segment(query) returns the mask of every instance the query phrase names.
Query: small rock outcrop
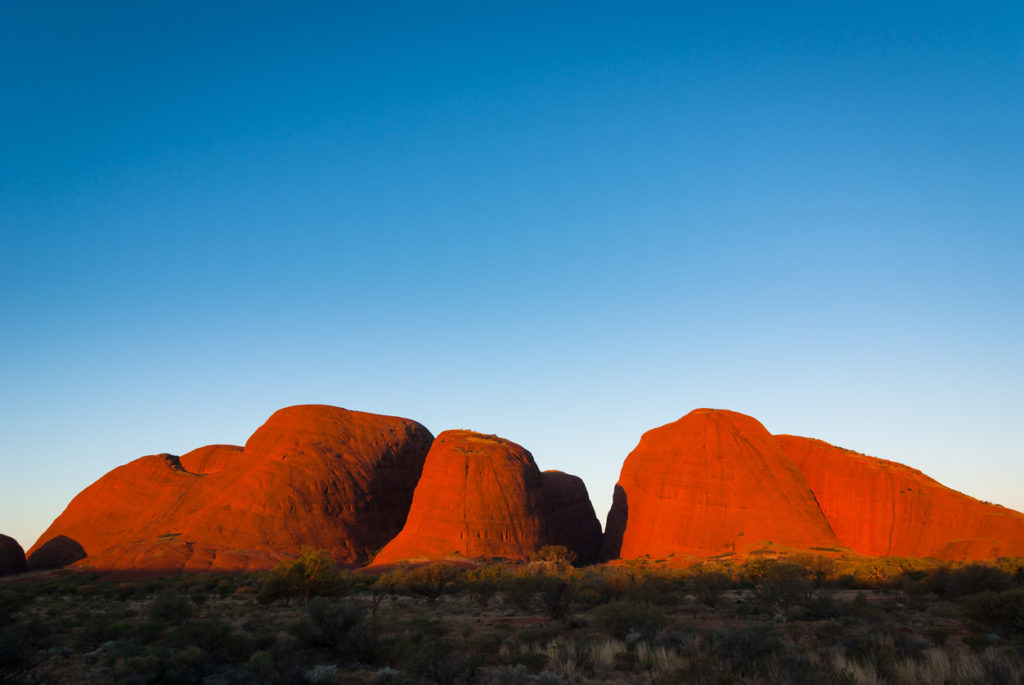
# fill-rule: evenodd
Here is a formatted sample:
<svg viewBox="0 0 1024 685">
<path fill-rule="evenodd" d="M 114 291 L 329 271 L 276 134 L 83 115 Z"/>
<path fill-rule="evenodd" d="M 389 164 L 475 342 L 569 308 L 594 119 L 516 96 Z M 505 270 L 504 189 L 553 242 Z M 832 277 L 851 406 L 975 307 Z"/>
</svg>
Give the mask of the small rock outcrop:
<svg viewBox="0 0 1024 685">
<path fill-rule="evenodd" d="M 303 546 L 326 549 L 341 563 L 360 563 L 394 536 L 403 526 L 433 436 L 418 422 L 321 405 L 301 405 L 276 411 L 250 438 L 244 447 L 217 445 L 197 449 L 180 457 L 165 454 L 143 457 L 110 472 L 76 496 L 29 553 L 59 534 L 78 541 L 89 554 L 83 565 L 99 569 L 198 570 L 244 570 L 271 566 L 281 559 L 298 554 Z"/>
<path fill-rule="evenodd" d="M 499 557 L 525 559 L 545 544 L 561 544 L 571 548 L 581 557 L 593 554 L 593 532 L 601 533 L 581 480 L 559 473 L 541 474 L 529 452 L 519 445 L 499 437 L 463 430 L 452 430 L 440 433 L 427 456 L 406 524 L 402 530 L 374 559 L 374 564 L 384 564 L 406 559 L 440 558 L 455 554 L 471 557 Z M 587 506 L 592 522 L 586 519 Z"/>
<path fill-rule="evenodd" d="M 1024 514 L 995 505 L 982 502 L 948 488 L 917 470 L 901 464 L 856 453 L 815 439 L 779 434 L 774 439 L 801 470 L 840 543 L 859 553 L 875 556 L 929 557 L 952 561 L 980 560 L 1024 555 Z"/>
<path fill-rule="evenodd" d="M 58 569 L 68 566 L 86 557 L 86 553 L 82 546 L 75 540 L 63 535 L 58 535 L 51 538 L 44 544 L 35 549 L 28 556 L 26 564 L 28 571 L 38 571 Z"/>
<path fill-rule="evenodd" d="M 647 431 L 623 465 L 607 521 L 603 558 L 634 558 L 647 555 L 656 558 L 679 555 L 704 557 L 722 553 L 739 553 L 771 543 L 798 548 L 834 545 L 838 543 L 801 472 L 761 424 L 749 416 L 725 410 L 696 409 L 674 423 Z"/>
<path fill-rule="evenodd" d="M 14 538 L 6 535 L 0 534 L 0 576 L 11 575 L 21 573 L 26 571 L 26 558 L 24 550 Z"/>
</svg>

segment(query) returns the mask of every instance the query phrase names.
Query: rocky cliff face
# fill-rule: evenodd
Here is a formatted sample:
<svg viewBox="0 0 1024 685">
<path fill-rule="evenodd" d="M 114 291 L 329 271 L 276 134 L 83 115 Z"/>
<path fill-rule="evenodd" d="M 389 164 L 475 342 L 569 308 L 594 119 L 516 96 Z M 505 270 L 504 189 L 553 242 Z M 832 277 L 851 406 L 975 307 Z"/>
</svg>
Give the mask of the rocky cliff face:
<svg viewBox="0 0 1024 685">
<path fill-rule="evenodd" d="M 565 544 L 582 556 L 593 553 L 593 534 L 598 522 L 590 506 L 590 522 L 580 498 L 587 496 L 581 482 L 565 474 L 542 475 L 529 452 L 515 443 L 495 436 L 460 430 L 441 432 L 428 454 L 407 521 L 401 532 L 374 558 L 374 563 L 388 563 L 406 559 L 444 557 L 453 554 L 475 557 L 527 558 L 540 547 L 549 544 Z M 565 516 L 561 521 L 551 522 L 552 514 Z M 579 528 L 570 521 L 570 517 L 579 523 Z"/>
<path fill-rule="evenodd" d="M 15 539 L 6 535 L 0 534 L 0 576 L 22 573 L 26 570 L 26 557 L 23 549 Z"/>
<path fill-rule="evenodd" d="M 975 560 L 1024 555 L 1024 514 L 979 501 L 943 486 L 919 471 L 897 463 L 866 456 L 813 439 L 779 434 L 774 439 L 801 470 L 841 544 L 863 554 L 937 558 L 952 561 Z"/>
<path fill-rule="evenodd" d="M 698 409 L 673 423 L 646 432 L 623 466 L 607 521 L 603 554 L 604 558 L 679 555 L 707 556 L 728 552 L 739 552 L 769 543 L 804 548 L 835 545 L 837 541 L 801 472 L 760 423 L 748 416 L 724 410 Z"/>
<path fill-rule="evenodd" d="M 61 534 L 81 545 L 88 557 L 83 564 L 104 569 L 205 570 L 235 570 L 268 567 L 287 555 L 297 555 L 303 546 L 328 549 L 339 563 L 360 563 L 402 529 L 432 435 L 415 421 L 318 405 L 304 405 L 279 410 L 249 438 L 244 448 L 221 445 L 200 448 L 179 458 L 169 455 L 146 456 L 114 470 L 76 496 L 29 553 Z"/>
</svg>

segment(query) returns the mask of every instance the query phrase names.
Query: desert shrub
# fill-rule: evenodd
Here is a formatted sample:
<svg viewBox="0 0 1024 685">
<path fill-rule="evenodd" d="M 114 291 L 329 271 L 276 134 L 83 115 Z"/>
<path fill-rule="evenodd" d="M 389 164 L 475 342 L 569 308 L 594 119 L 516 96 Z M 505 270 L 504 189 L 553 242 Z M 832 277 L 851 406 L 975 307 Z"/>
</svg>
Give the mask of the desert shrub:
<svg viewBox="0 0 1024 685">
<path fill-rule="evenodd" d="M 236 660 L 247 658 L 251 650 L 247 649 L 247 640 L 233 629 L 231 625 L 221 620 L 199 620 L 187 621 L 173 628 L 167 635 L 167 643 L 180 649 L 189 646 L 201 647 L 206 651 L 218 655 L 224 660 Z"/>
<path fill-rule="evenodd" d="M 812 582 L 815 588 L 821 588 L 834 579 L 837 571 L 838 565 L 835 559 L 819 554 L 813 555 L 806 553 L 800 553 L 789 556 L 787 561 L 803 568 L 804 576 Z"/>
<path fill-rule="evenodd" d="M 405 587 L 412 593 L 424 597 L 432 604 L 444 593 L 455 588 L 455 583 L 459 576 L 459 571 L 453 564 L 442 562 L 435 562 L 419 567 L 407 573 L 404 582 Z"/>
<path fill-rule="evenodd" d="M 611 601 L 613 597 L 605 584 L 603 576 L 598 569 L 590 568 L 581 570 L 577 581 L 578 589 L 576 600 L 578 605 L 588 608 L 592 608 Z"/>
<path fill-rule="evenodd" d="M 345 662 L 358 662 L 373 663 L 377 657 L 377 642 L 373 631 L 367 629 L 364 619 L 365 610 L 362 606 L 349 602 L 335 602 L 321 597 L 312 599 L 307 607 L 307 619 L 298 626 L 297 637 L 307 646 L 326 649 L 332 656 Z"/>
<path fill-rule="evenodd" d="M 168 590 L 161 593 L 153 600 L 149 607 L 149 617 L 155 621 L 162 621 L 170 623 L 177 623 L 190 618 L 193 614 L 193 606 L 187 597 L 177 593 L 172 590 Z"/>
<path fill-rule="evenodd" d="M 645 602 L 633 602 L 626 600 L 617 600 L 595 608 L 593 614 L 597 625 L 603 630 L 611 635 L 620 639 L 624 639 L 633 634 L 644 640 L 651 640 L 656 633 L 666 625 L 666 617 L 664 611 L 658 606 Z"/>
<path fill-rule="evenodd" d="M 544 575 L 537 578 L 538 595 L 546 615 L 553 620 L 566 621 L 572 615 L 579 586 L 577 576 L 571 570 L 561 575 Z"/>
<path fill-rule="evenodd" d="M 795 563 L 778 561 L 770 559 L 753 559 L 743 566 L 743 575 L 758 603 L 767 609 L 775 609 L 786 612 L 792 604 L 802 600 L 809 600 L 813 590 L 813 584 L 806 576 L 803 568 Z"/>
<path fill-rule="evenodd" d="M 962 605 L 963 612 L 966 617 L 981 624 L 991 627 L 1006 635 L 1024 632 L 1024 589 L 1014 589 L 1001 592 L 983 592 L 964 598 Z"/>
<path fill-rule="evenodd" d="M 839 604 L 836 608 L 838 615 L 847 617 L 859 619 L 863 621 L 878 622 L 884 621 L 886 617 L 886 613 L 884 609 L 868 601 L 867 597 L 864 592 L 859 592 L 849 603 Z"/>
<path fill-rule="evenodd" d="M 264 580 L 256 599 L 262 603 L 269 604 L 282 599 L 286 605 L 293 598 L 300 598 L 305 606 L 312 597 L 336 594 L 341 590 L 342 580 L 334 568 L 334 563 L 327 551 L 303 547 L 299 557 L 292 561 L 283 561 L 276 565 Z M 234 588 L 233 592 L 237 593 L 249 585 L 243 585 Z"/>
<path fill-rule="evenodd" d="M 497 591 L 503 580 L 506 572 L 504 567 L 500 565 L 488 565 L 471 569 L 464 574 L 462 580 L 465 589 L 473 596 L 480 608 L 486 608 Z"/>
<path fill-rule="evenodd" d="M 682 582 L 667 571 L 660 569 L 650 569 L 645 572 L 634 575 L 626 588 L 624 599 L 636 602 L 646 602 L 663 606 L 677 604 L 677 590 L 682 587 Z"/>
<path fill-rule="evenodd" d="M 49 632 L 41 622 L 34 618 L 10 623 L 5 626 L 0 626 L 0 681 L 8 674 L 16 674 L 20 671 L 31 666 L 38 652 Z M 16 678 L 12 678 L 12 682 L 19 682 Z"/>
<path fill-rule="evenodd" d="M 701 570 L 691 577 L 691 581 L 694 594 L 698 600 L 710 608 L 716 606 L 722 594 L 731 588 L 732 581 L 729 576 L 720 571 L 708 570 Z"/>
<path fill-rule="evenodd" d="M 531 557 L 531 561 L 547 562 L 558 565 L 566 566 L 570 566 L 576 562 L 578 555 L 573 551 L 564 546 L 558 545 L 546 545 L 537 550 Z"/>
<path fill-rule="evenodd" d="M 782 652 L 783 646 L 771 625 L 757 624 L 735 629 L 722 630 L 712 633 L 712 643 L 713 653 L 717 658 L 729 663 L 738 670 L 749 673 L 757 666 Z"/>
<path fill-rule="evenodd" d="M 382 574 L 376 578 L 368 588 L 371 598 L 371 617 L 373 625 L 376 626 L 377 615 L 380 607 L 385 599 L 396 594 L 401 586 L 407 570 L 403 567 L 398 567 Z"/>
<path fill-rule="evenodd" d="M 521 575 L 511 575 L 506 577 L 501 587 L 505 604 L 523 613 L 531 613 L 534 609 L 534 603 L 538 588 L 538 577 Z"/>
<path fill-rule="evenodd" d="M 469 683 L 483 662 L 482 654 L 472 651 L 460 653 L 456 650 L 456 643 L 448 637 L 448 627 L 440 621 L 417 621 L 410 624 L 408 631 L 401 636 L 396 647 L 396 653 L 403 670 L 407 671 L 417 682 L 435 682 L 444 685 L 460 682 Z"/>
<path fill-rule="evenodd" d="M 1010 589 L 1014 584 L 1012 575 L 998 568 L 983 564 L 973 563 L 954 570 L 946 577 L 946 585 L 944 595 L 952 598 L 989 591 L 998 592 Z"/>
<path fill-rule="evenodd" d="M 548 661 L 548 656 L 545 652 L 513 650 L 505 654 L 499 654 L 496 660 L 499 664 L 508 667 L 514 667 L 519 671 L 524 673 L 528 671 L 536 672 L 545 667 Z"/>
<path fill-rule="evenodd" d="M 16 614 L 21 611 L 28 601 L 27 595 L 11 588 L 0 588 L 0 628 L 9 623 L 14 622 Z"/>
</svg>

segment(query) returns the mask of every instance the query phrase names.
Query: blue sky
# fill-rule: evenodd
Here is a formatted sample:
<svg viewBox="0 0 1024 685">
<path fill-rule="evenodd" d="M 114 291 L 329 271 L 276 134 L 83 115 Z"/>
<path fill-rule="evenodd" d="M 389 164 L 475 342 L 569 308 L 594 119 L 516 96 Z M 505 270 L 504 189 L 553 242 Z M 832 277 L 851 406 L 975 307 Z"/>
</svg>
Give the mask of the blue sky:
<svg viewBox="0 0 1024 685">
<path fill-rule="evenodd" d="M 1021 353 L 1024 330 L 1024 10 L 1019 3 L 686 4 L 410 3 L 108 3 L 7 4 L 0 15 L 0 406 L 0 530 L 29 546 L 76 492 L 113 467 L 143 454 L 184 451 L 211 442 L 241 443 L 277 407 L 315 402 L 418 419 L 434 432 L 463 427 L 506 436 L 531 450 L 541 467 L 582 475 L 603 522 L 622 460 L 645 431 L 704 405 L 755 415 L 771 431 L 807 435 L 908 464 L 976 497 L 1024 510 L 1024 360 Z"/>
</svg>

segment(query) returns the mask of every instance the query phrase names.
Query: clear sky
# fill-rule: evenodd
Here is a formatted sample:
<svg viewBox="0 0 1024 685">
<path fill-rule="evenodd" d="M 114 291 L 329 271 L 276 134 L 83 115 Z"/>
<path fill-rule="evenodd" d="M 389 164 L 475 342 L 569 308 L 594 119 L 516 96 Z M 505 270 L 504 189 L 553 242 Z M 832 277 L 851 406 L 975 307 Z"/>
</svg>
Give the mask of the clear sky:
<svg viewBox="0 0 1024 685">
<path fill-rule="evenodd" d="M 0 9 L 0 529 L 28 547 L 76 493 L 110 469 L 143 454 L 184 451 L 211 442 L 242 443 L 277 407 L 317 402 L 414 418 L 434 432 L 462 427 L 502 435 L 531 449 L 539 465 L 582 475 L 603 522 L 622 461 L 644 432 L 704 405 L 753 414 L 773 432 L 798 433 L 911 465 L 970 495 L 1024 510 L 1024 4 L 1007 3 L 530 3 L 386 3 L 10 2 Z"/>
</svg>

